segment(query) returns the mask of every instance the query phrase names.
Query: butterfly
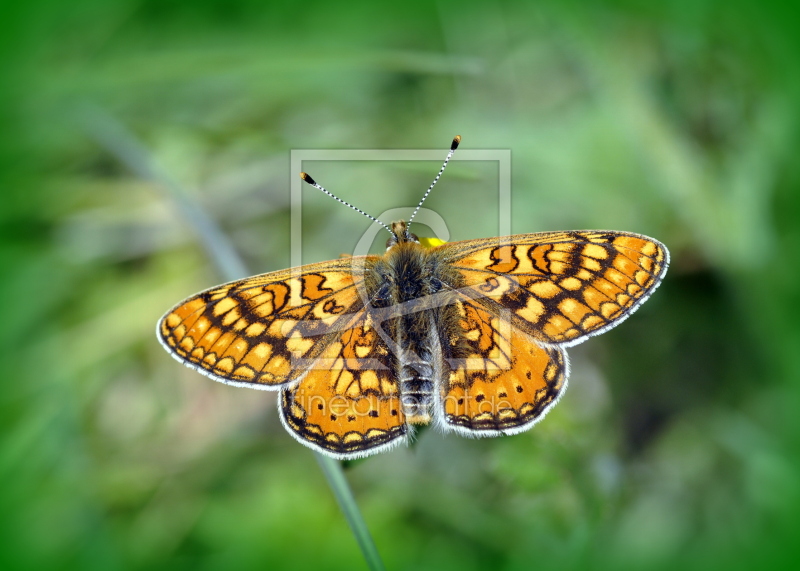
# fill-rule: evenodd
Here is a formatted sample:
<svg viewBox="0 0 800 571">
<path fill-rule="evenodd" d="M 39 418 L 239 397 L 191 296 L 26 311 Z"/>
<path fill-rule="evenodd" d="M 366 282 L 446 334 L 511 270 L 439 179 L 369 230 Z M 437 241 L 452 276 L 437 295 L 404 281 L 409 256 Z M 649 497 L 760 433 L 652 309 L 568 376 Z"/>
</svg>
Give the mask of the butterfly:
<svg viewBox="0 0 800 571">
<path fill-rule="evenodd" d="M 670 255 L 663 244 L 647 236 L 621 231 L 571 231 L 534 233 L 445 243 L 418 238 L 403 220 L 392 224 L 385 254 L 347 257 L 249 277 L 205 290 L 179 303 L 159 321 L 156 334 L 172 357 L 213 379 L 234 386 L 281 391 L 277 404 L 283 425 L 301 444 L 338 459 L 353 459 L 381 452 L 411 439 L 415 425 L 431 424 L 440 430 L 472 437 L 511 435 L 531 428 L 556 404 L 566 389 L 569 370 L 566 348 L 611 329 L 629 316 L 656 290 L 667 270 Z M 441 175 L 461 139 L 456 136 L 442 168 L 412 214 L 410 222 Z M 303 179 L 341 202 L 305 173 Z"/>
</svg>

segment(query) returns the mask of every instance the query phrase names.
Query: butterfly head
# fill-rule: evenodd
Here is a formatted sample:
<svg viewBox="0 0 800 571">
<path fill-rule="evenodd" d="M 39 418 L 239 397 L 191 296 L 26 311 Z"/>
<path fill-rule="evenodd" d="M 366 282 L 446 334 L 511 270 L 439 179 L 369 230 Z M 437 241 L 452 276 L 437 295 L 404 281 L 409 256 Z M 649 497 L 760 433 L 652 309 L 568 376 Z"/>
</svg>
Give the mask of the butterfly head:
<svg viewBox="0 0 800 571">
<path fill-rule="evenodd" d="M 413 243 L 419 243 L 419 238 L 408 230 L 408 224 L 404 221 L 391 222 L 391 230 L 392 236 L 387 241 L 386 246 L 387 250 L 400 243 L 404 243 L 408 242 Z"/>
</svg>

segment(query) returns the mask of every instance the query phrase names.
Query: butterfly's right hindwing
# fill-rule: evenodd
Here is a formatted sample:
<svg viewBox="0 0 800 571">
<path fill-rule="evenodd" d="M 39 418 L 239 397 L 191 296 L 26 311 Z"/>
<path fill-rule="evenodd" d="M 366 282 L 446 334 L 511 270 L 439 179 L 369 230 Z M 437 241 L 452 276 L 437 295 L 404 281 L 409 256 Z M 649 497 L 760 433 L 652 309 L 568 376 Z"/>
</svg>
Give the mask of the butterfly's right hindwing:
<svg viewBox="0 0 800 571">
<path fill-rule="evenodd" d="M 449 374 L 443 379 L 440 388 L 438 408 L 434 413 L 443 429 L 456 431 L 467 436 L 495 436 L 519 432 L 529 428 L 543 417 L 556 403 L 567 387 L 568 365 L 566 351 L 558 347 L 543 347 L 528 335 L 512 325 L 508 314 L 494 314 L 469 297 L 462 297 L 454 304 L 458 311 L 458 325 L 463 333 L 460 340 L 452 339 L 449 354 Z"/>
</svg>

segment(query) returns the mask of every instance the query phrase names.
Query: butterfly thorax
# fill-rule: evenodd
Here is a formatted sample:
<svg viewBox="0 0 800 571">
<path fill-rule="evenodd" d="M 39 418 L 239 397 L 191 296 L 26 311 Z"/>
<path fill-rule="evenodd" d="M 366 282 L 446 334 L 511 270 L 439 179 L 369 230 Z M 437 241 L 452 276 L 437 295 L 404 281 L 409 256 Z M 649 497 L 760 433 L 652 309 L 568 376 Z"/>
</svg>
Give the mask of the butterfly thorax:
<svg viewBox="0 0 800 571">
<path fill-rule="evenodd" d="M 371 295 L 371 305 L 376 311 L 385 312 L 381 321 L 393 350 L 393 366 L 396 376 L 403 412 L 410 423 L 430 423 L 435 391 L 441 387 L 442 380 L 449 374 L 446 363 L 451 351 L 449 340 L 454 326 L 458 327 L 457 311 L 453 306 L 453 290 L 460 287 L 460 278 L 445 261 L 439 250 L 425 248 L 416 241 L 416 237 L 408 233 L 413 239 L 398 240 L 391 245 L 384 256 L 376 263 L 367 287 Z"/>
</svg>

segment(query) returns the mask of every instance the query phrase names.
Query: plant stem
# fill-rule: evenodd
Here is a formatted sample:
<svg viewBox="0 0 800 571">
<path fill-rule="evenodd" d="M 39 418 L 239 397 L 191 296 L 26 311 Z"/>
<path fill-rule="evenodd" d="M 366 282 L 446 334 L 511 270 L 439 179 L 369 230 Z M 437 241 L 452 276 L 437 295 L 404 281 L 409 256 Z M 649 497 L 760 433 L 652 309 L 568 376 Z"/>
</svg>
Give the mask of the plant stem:
<svg viewBox="0 0 800 571">
<path fill-rule="evenodd" d="M 322 470 L 357 541 L 370 570 L 375 571 L 383 571 L 385 568 L 361 513 L 346 479 L 340 462 L 324 455 L 315 453 L 318 462 Z"/>
</svg>

